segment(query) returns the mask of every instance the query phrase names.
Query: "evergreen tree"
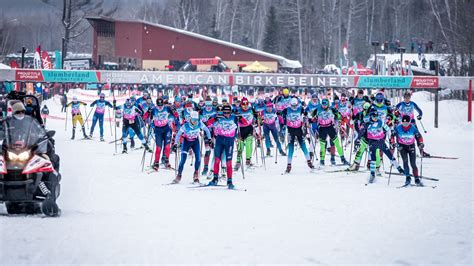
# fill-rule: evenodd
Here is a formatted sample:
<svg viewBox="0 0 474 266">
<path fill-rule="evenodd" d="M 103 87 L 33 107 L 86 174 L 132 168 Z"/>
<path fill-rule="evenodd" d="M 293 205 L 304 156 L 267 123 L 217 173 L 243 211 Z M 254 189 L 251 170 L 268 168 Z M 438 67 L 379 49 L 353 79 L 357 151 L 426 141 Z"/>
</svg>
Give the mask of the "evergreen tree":
<svg viewBox="0 0 474 266">
<path fill-rule="evenodd" d="M 275 6 L 271 6 L 269 12 L 267 19 L 267 22 L 265 28 L 265 36 L 263 42 L 263 50 L 270 53 L 277 53 L 278 51 L 278 39 L 279 25 L 277 19 Z"/>
</svg>

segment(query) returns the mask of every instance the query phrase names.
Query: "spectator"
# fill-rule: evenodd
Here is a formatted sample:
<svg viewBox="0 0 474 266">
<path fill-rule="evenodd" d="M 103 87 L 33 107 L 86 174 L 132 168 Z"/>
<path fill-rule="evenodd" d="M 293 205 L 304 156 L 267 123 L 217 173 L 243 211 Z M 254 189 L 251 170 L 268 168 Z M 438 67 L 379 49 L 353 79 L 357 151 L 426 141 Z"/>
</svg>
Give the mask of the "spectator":
<svg viewBox="0 0 474 266">
<path fill-rule="evenodd" d="M 64 93 L 62 96 L 60 101 L 62 106 L 61 112 L 66 112 L 67 100 L 67 95 Z"/>
<path fill-rule="evenodd" d="M 44 105 L 42 109 L 41 110 L 41 116 L 43 120 L 44 125 L 46 125 L 47 117 L 49 114 L 49 110 L 47 106 L 48 105 Z"/>
</svg>

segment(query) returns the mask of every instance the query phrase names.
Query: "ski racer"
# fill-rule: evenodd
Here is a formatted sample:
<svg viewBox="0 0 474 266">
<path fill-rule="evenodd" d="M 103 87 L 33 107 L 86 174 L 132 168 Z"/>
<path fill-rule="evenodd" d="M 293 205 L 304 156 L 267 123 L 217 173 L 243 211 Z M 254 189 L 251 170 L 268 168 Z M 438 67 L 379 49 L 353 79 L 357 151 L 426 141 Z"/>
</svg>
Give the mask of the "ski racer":
<svg viewBox="0 0 474 266">
<path fill-rule="evenodd" d="M 237 159 L 236 164 L 233 170 L 236 171 L 240 168 L 244 146 L 246 153 L 246 166 L 248 167 L 252 166 L 251 161 L 253 150 L 253 146 L 254 136 L 253 138 L 254 131 L 254 127 L 253 125 L 256 115 L 255 111 L 251 108 L 250 104 L 247 98 L 244 97 L 241 102 L 240 106 L 237 110 L 236 115 L 240 116 L 244 118 L 243 122 L 238 122 L 239 128 L 239 136 L 237 146 Z"/>
<path fill-rule="evenodd" d="M 172 130 L 170 125 L 172 122 L 172 117 L 177 118 L 178 114 L 172 110 L 169 106 L 165 106 L 164 101 L 161 97 L 156 100 L 156 106 L 148 110 L 148 111 L 145 115 L 145 119 L 149 119 L 152 121 L 155 138 L 156 148 L 154 158 L 153 170 L 157 171 L 159 167 L 161 151 L 163 150 L 165 168 L 172 168 L 169 162 L 170 150 L 170 146 L 172 134 Z"/>
<path fill-rule="evenodd" d="M 313 120 L 317 121 L 318 125 L 319 132 L 320 150 L 320 165 L 323 166 L 325 165 L 325 158 L 326 152 L 327 138 L 329 135 L 330 141 L 333 142 L 343 164 L 348 164 L 344 156 L 343 150 L 340 143 L 335 127 L 336 120 L 340 120 L 341 116 L 339 112 L 334 108 L 329 107 L 329 99 L 323 99 L 319 108 L 313 111 Z M 331 147 L 331 164 L 335 166 L 335 152 L 333 147 Z"/>
<path fill-rule="evenodd" d="M 286 154 L 282 147 L 282 146 L 278 137 L 278 132 L 279 124 L 283 124 L 283 119 L 277 115 L 276 111 L 274 108 L 273 103 L 267 101 L 265 109 L 261 111 L 260 116 L 262 117 L 263 127 L 263 134 L 264 134 L 267 156 L 271 156 L 270 146 L 271 146 L 270 132 L 273 137 L 274 141 L 276 142 L 277 148 L 279 152 L 282 156 L 286 156 Z"/>
<path fill-rule="evenodd" d="M 375 110 L 371 110 L 369 114 L 370 119 L 366 126 L 361 131 L 360 137 L 364 136 L 368 139 L 369 147 L 369 152 L 371 160 L 370 163 L 370 175 L 368 183 L 373 183 L 375 176 L 376 153 L 379 148 L 389 159 L 392 165 L 397 169 L 399 173 L 404 174 L 404 170 L 400 167 L 385 143 L 386 132 L 390 132 L 390 128 L 379 118 L 379 113 Z"/>
<path fill-rule="evenodd" d="M 66 108 L 70 106 L 71 106 L 72 122 L 73 126 L 72 131 L 72 135 L 71 139 L 75 139 L 75 132 L 77 121 L 81 126 L 84 137 L 84 139 L 89 139 L 85 131 L 84 122 L 80 109 L 80 106 L 86 106 L 88 105 L 84 102 L 78 101 L 77 96 L 73 96 L 73 98 L 71 102 L 66 105 Z"/>
<path fill-rule="evenodd" d="M 395 127 L 394 132 L 394 138 L 396 138 L 396 145 L 398 146 L 398 150 L 402 158 L 403 162 L 404 173 L 406 177 L 405 186 L 410 185 L 411 181 L 411 177 L 409 171 L 409 166 L 408 159 L 409 161 L 413 172 L 413 176 L 415 180 L 415 184 L 418 186 L 423 186 L 419 176 L 418 169 L 416 165 L 416 158 L 415 139 L 417 143 L 420 150 L 423 151 L 424 146 L 423 139 L 421 135 L 416 126 L 412 122 L 412 118 L 408 115 L 404 115 L 402 118 L 401 123 Z"/>
<path fill-rule="evenodd" d="M 290 173 L 292 166 L 292 160 L 294 149 L 294 144 L 295 140 L 297 140 L 302 150 L 307 161 L 308 166 L 310 169 L 314 169 L 314 167 L 307 149 L 303 136 L 303 132 L 302 127 L 306 118 L 306 113 L 297 98 L 292 98 L 289 107 L 282 111 L 283 120 L 287 127 L 289 136 L 288 145 L 288 155 L 287 159 L 288 163 L 285 173 Z"/>
<path fill-rule="evenodd" d="M 172 182 L 175 184 L 180 182 L 189 149 L 192 149 L 195 156 L 195 161 L 194 165 L 195 169 L 193 176 L 193 183 L 199 183 L 199 171 L 201 159 L 200 158 L 201 153 L 199 139 L 199 135 L 202 129 L 204 131 L 207 137 L 208 142 L 212 141 L 211 140 L 211 136 L 209 130 L 200 119 L 198 111 L 193 111 L 190 116 L 190 118 L 180 129 L 177 134 L 175 138 L 175 143 L 179 143 L 179 139 L 183 136 L 183 141 L 181 149 L 181 156 L 177 175 Z"/>
<path fill-rule="evenodd" d="M 96 123 L 99 121 L 100 137 L 100 141 L 104 141 L 104 130 L 103 126 L 104 122 L 104 118 L 105 108 L 108 107 L 113 108 L 113 105 L 109 102 L 105 100 L 105 94 L 101 92 L 99 99 L 94 101 L 90 104 L 90 108 L 96 106 L 96 108 L 93 116 L 92 125 L 91 125 L 89 137 L 92 138 L 92 137 Z"/>
<path fill-rule="evenodd" d="M 123 117 L 122 136 L 122 140 L 123 148 L 122 153 L 127 153 L 127 141 L 126 139 L 129 134 L 129 129 L 132 129 L 139 139 L 144 147 L 148 152 L 152 152 L 147 143 L 140 129 L 139 122 L 140 116 L 142 111 L 137 107 L 133 105 L 131 100 L 128 98 L 123 106 Z"/>
</svg>

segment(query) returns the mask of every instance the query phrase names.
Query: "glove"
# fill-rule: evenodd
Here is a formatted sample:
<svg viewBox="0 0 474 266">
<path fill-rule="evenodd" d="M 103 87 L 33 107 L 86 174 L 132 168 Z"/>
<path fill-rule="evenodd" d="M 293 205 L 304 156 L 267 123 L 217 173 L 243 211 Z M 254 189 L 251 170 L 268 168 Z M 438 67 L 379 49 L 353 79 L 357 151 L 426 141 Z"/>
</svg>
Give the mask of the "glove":
<svg viewBox="0 0 474 266">
<path fill-rule="evenodd" d="M 178 151 L 177 150 L 178 145 L 177 144 L 173 144 L 171 148 L 172 151 L 174 152 Z"/>
<path fill-rule="evenodd" d="M 420 150 L 423 150 L 424 148 L 424 143 L 420 143 L 418 146 Z"/>
<path fill-rule="evenodd" d="M 113 102 L 113 106 L 116 106 L 116 100 L 114 98 Z"/>
<path fill-rule="evenodd" d="M 423 118 L 421 117 L 423 116 L 419 115 L 417 117 L 418 120 L 421 120 Z"/>
</svg>

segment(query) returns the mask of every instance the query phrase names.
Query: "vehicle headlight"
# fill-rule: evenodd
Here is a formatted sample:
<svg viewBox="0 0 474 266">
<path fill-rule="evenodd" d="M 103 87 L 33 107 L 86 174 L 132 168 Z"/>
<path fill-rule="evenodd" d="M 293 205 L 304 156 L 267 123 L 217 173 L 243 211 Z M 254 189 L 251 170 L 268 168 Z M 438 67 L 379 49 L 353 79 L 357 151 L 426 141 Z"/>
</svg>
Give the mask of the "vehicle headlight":
<svg viewBox="0 0 474 266">
<path fill-rule="evenodd" d="M 30 155 L 29 151 L 25 151 L 17 155 L 17 154 L 8 151 L 8 156 L 9 160 L 16 161 L 25 161 L 29 159 Z"/>
</svg>

